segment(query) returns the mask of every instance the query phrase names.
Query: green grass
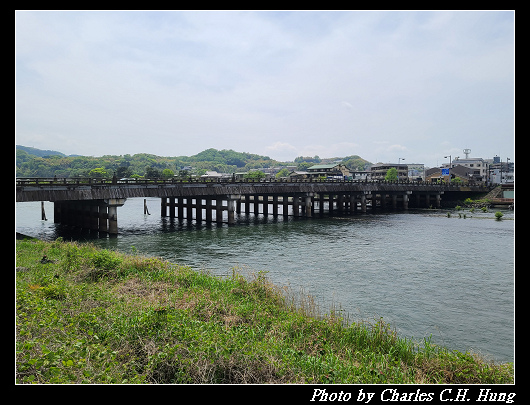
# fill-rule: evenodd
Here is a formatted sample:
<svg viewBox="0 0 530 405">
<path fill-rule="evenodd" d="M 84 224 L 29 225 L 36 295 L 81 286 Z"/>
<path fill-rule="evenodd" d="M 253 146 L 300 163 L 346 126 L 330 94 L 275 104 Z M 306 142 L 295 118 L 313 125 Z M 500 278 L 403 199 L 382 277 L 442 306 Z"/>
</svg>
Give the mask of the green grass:
<svg viewBox="0 0 530 405">
<path fill-rule="evenodd" d="M 382 320 L 348 324 L 334 311 L 322 316 L 310 297 L 302 293 L 298 295 L 270 283 L 263 272 L 245 277 L 235 271 L 228 277 L 217 277 L 155 258 L 121 254 L 85 244 L 23 240 L 16 243 L 16 383 L 500 383 L 513 383 L 513 364 L 492 364 L 470 353 L 462 353 L 434 345 L 427 338 L 421 345 L 400 337 Z"/>
</svg>

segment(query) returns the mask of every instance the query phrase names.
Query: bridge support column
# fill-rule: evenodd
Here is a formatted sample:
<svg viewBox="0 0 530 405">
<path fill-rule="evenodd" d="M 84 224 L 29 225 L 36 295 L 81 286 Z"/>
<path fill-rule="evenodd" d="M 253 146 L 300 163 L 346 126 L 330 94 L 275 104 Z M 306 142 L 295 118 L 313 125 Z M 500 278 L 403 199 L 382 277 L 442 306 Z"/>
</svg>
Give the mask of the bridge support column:
<svg viewBox="0 0 530 405">
<path fill-rule="evenodd" d="M 357 201 L 355 197 L 355 195 L 351 194 L 349 196 L 349 206 L 350 214 L 354 214 L 356 212 L 357 208 Z"/>
<path fill-rule="evenodd" d="M 436 194 L 436 208 L 440 208 L 441 206 L 441 193 L 437 193 L 439 194 Z"/>
<path fill-rule="evenodd" d="M 287 220 L 289 207 L 289 198 L 287 195 L 283 195 L 282 198 L 282 203 L 284 220 Z"/>
<path fill-rule="evenodd" d="M 367 212 L 367 208 L 366 195 L 362 194 L 360 198 L 361 206 L 361 212 L 365 213 Z"/>
<path fill-rule="evenodd" d="M 118 233 L 117 214 L 117 210 L 116 206 L 109 206 L 108 209 L 108 220 L 109 224 L 108 229 L 109 234 L 114 234 L 114 235 Z"/>
<path fill-rule="evenodd" d="M 269 195 L 264 195 L 263 197 L 262 195 L 263 207 L 263 214 L 264 216 L 268 216 Z"/>
<path fill-rule="evenodd" d="M 56 201 L 55 203 L 54 201 L 54 223 L 61 223 L 62 217 L 62 206 L 61 208 L 62 203 L 60 201 Z"/>
<path fill-rule="evenodd" d="M 211 224 L 213 215 L 212 216 L 213 211 L 212 202 L 212 198 L 208 197 L 207 199 L 206 197 L 206 222 Z"/>
<path fill-rule="evenodd" d="M 278 195 L 273 195 L 273 213 L 272 213 L 274 217 L 278 216 Z"/>
<path fill-rule="evenodd" d="M 192 221 L 193 217 L 193 200 L 191 197 L 187 197 L 186 200 L 186 217 L 187 221 Z"/>
<path fill-rule="evenodd" d="M 396 194 L 392 194 L 391 196 L 392 202 L 392 208 L 395 209 L 397 208 L 397 196 Z"/>
<path fill-rule="evenodd" d="M 408 210 L 408 206 L 409 194 L 412 192 L 408 192 L 405 194 L 403 194 L 403 208 L 404 210 Z"/>
<path fill-rule="evenodd" d="M 299 217 L 300 213 L 300 197 L 298 196 L 294 196 L 293 199 L 293 213 L 295 217 Z"/>
<path fill-rule="evenodd" d="M 235 223 L 234 215 L 235 211 L 235 201 L 230 199 L 227 201 L 228 217 L 228 224 L 231 225 Z"/>
<path fill-rule="evenodd" d="M 175 201 L 175 197 L 169 197 L 169 214 L 170 218 L 175 218 L 175 208 L 176 206 Z"/>
<path fill-rule="evenodd" d="M 167 215 L 167 199 L 166 197 L 162 197 L 161 200 L 161 215 L 162 217 L 166 217 Z"/>
<path fill-rule="evenodd" d="M 92 204 L 90 207 L 90 229 L 94 231 L 99 231 L 99 208 L 97 204 Z"/>
<path fill-rule="evenodd" d="M 216 222 L 219 224 L 221 224 L 223 219 L 222 210 L 222 200 L 220 197 L 216 197 Z"/>
<path fill-rule="evenodd" d="M 250 197 L 251 196 L 248 195 L 244 196 L 244 205 L 245 215 L 249 215 L 250 211 Z"/>
<path fill-rule="evenodd" d="M 228 195 L 227 198 L 228 221 L 228 224 L 231 225 L 235 224 L 235 211 L 236 201 L 240 200 L 241 196 L 239 195 Z"/>
<path fill-rule="evenodd" d="M 339 213 L 339 214 L 343 214 L 344 210 L 344 199 L 342 194 L 339 194 L 337 197 L 337 209 Z"/>
<path fill-rule="evenodd" d="M 312 196 L 313 195 L 309 194 L 305 197 L 305 216 L 308 217 L 312 217 Z"/>
<path fill-rule="evenodd" d="M 107 209 L 107 205 L 106 205 L 102 202 L 98 205 L 99 227 L 99 232 L 108 232 L 107 217 L 108 219 Z"/>
<path fill-rule="evenodd" d="M 334 196 L 333 194 L 329 194 L 328 197 L 328 215 L 331 216 L 333 215 L 334 207 Z"/>
<path fill-rule="evenodd" d="M 202 213 L 203 206 L 203 202 L 202 197 L 200 197 L 195 199 L 196 202 L 195 207 L 195 218 L 197 222 L 201 222 L 203 218 Z"/>
<path fill-rule="evenodd" d="M 117 211 L 117 207 L 122 207 L 126 199 L 107 199 L 109 200 L 104 200 L 106 205 L 108 206 L 108 233 L 111 235 L 117 235 L 118 233 Z"/>
<path fill-rule="evenodd" d="M 184 198 L 178 196 L 177 215 L 180 221 L 182 221 L 184 216 Z"/>
</svg>

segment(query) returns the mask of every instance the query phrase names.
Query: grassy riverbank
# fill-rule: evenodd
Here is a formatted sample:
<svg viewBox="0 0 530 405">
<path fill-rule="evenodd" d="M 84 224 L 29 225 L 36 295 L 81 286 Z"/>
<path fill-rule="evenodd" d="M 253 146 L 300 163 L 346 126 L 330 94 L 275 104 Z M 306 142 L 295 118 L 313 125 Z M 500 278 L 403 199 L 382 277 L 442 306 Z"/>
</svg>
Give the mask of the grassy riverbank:
<svg viewBox="0 0 530 405">
<path fill-rule="evenodd" d="M 234 271 L 231 277 L 220 278 L 154 258 L 121 254 L 84 244 L 22 240 L 16 242 L 16 382 L 21 383 L 428 383 L 513 383 L 513 364 L 491 364 L 472 354 L 452 351 L 425 342 L 420 346 L 401 338 L 382 321 L 345 326 L 341 318 L 332 313 L 315 319 L 311 297 L 306 297 L 295 306 L 292 293 L 270 283 L 262 273 L 247 278 Z"/>
</svg>

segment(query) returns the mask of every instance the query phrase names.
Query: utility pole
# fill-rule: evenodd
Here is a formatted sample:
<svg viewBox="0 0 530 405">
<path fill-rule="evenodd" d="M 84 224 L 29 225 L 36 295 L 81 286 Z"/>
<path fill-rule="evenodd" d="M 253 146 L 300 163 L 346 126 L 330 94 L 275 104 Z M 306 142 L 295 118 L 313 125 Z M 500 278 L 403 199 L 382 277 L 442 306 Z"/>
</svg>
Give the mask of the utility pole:
<svg viewBox="0 0 530 405">
<path fill-rule="evenodd" d="M 448 174 L 449 172 L 449 183 L 451 180 L 451 173 L 450 171 L 452 167 L 452 156 L 450 155 L 448 156 L 444 156 L 444 158 L 449 158 L 450 162 L 449 165 L 449 169 Z"/>
</svg>

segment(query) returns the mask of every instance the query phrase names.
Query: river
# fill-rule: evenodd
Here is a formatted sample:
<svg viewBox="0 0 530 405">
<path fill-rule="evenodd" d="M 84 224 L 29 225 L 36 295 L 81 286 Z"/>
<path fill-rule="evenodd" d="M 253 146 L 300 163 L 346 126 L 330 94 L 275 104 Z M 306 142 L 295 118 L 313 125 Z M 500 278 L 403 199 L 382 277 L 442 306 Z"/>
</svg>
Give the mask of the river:
<svg viewBox="0 0 530 405">
<path fill-rule="evenodd" d="M 458 217 L 457 213 L 448 218 L 445 210 L 416 210 L 309 219 L 291 217 L 286 222 L 281 215 L 277 218 L 249 215 L 236 215 L 238 223 L 234 226 L 189 222 L 160 217 L 159 200 L 155 198 L 146 199 L 151 215 L 143 215 L 143 198 L 132 198 L 118 209 L 119 236 L 112 238 L 95 238 L 86 233 L 72 233 L 63 227 L 53 223 L 53 203 L 44 203 L 49 221 L 41 221 L 40 203 L 16 203 L 16 231 L 50 241 L 61 235 L 67 240 L 89 240 L 96 245 L 128 253 L 136 251 L 141 254 L 159 256 L 172 262 L 221 275 L 230 274 L 235 266 L 242 273 L 266 271 L 269 279 L 277 285 L 289 285 L 294 292 L 302 290 L 312 295 L 324 313 L 337 306 L 352 320 L 373 320 L 382 317 L 402 334 L 418 342 L 431 335 L 433 342 L 462 351 L 470 350 L 494 361 L 514 361 L 514 211 L 505 211 L 502 221 L 494 220 L 494 210 L 487 213 L 466 211 L 466 219 Z"/>
</svg>

